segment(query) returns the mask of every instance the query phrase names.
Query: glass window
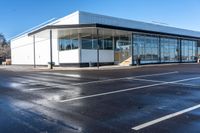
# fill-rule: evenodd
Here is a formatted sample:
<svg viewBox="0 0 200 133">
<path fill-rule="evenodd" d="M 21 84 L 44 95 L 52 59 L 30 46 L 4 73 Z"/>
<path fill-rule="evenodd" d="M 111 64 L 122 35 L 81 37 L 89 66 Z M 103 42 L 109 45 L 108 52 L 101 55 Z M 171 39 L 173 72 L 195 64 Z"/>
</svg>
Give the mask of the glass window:
<svg viewBox="0 0 200 133">
<path fill-rule="evenodd" d="M 93 49 L 97 49 L 98 43 L 98 39 L 93 39 L 92 41 L 92 45 Z"/>
<path fill-rule="evenodd" d="M 92 36 L 84 36 L 86 37 L 82 37 L 81 41 L 82 39 L 82 49 L 93 49 L 93 43 Z"/>
<path fill-rule="evenodd" d="M 183 62 L 187 62 L 196 61 L 197 56 L 196 58 L 197 45 L 197 42 L 196 41 L 186 40 L 182 40 L 181 42 L 182 56 L 182 60 Z"/>
<path fill-rule="evenodd" d="M 104 41 L 104 49 L 111 50 L 113 49 L 113 41 L 112 37 L 108 37 L 110 38 L 105 38 Z"/>
<path fill-rule="evenodd" d="M 99 49 L 102 49 L 103 51 L 104 47 L 104 39 L 99 39 Z"/>
<path fill-rule="evenodd" d="M 198 58 L 200 58 L 200 47 L 198 47 Z"/>
<path fill-rule="evenodd" d="M 82 42 L 82 49 L 97 49 L 98 44 L 98 40 L 96 36 L 97 35 L 89 35 L 81 37 L 82 39 L 81 38 Z"/>
<path fill-rule="evenodd" d="M 169 38 L 161 38 L 161 44 L 160 42 L 161 52 L 161 62 L 177 62 L 179 61 L 178 54 L 179 56 L 178 51 L 178 41 L 177 39 Z"/>
<path fill-rule="evenodd" d="M 113 41 L 112 37 L 113 38 L 112 34 L 104 35 L 104 33 L 102 32 L 99 33 L 99 37 L 96 36 L 98 35 L 94 33 L 96 32 L 94 32 L 92 33 L 91 34 L 86 36 L 84 35 L 82 35 L 82 49 L 97 49 L 98 44 L 99 44 L 99 49 L 104 50 L 113 50 Z M 99 42 L 98 43 L 98 38 L 99 38 Z"/>
<path fill-rule="evenodd" d="M 70 40 L 71 38 L 71 48 L 74 49 L 78 49 L 79 44 L 78 35 L 75 35 L 71 36 Z"/>
<path fill-rule="evenodd" d="M 59 41 L 58 40 L 59 44 L 59 50 L 62 51 L 67 50 L 78 49 L 78 43 L 79 45 L 77 34 L 76 35 L 72 35 L 68 34 L 70 35 L 66 35 L 63 37 L 58 39 Z"/>
<path fill-rule="evenodd" d="M 154 36 L 137 35 L 134 35 L 134 58 L 135 62 L 138 57 L 140 57 L 141 61 L 141 63 L 145 64 L 146 63 L 158 63 L 159 61 L 159 38 Z"/>
</svg>

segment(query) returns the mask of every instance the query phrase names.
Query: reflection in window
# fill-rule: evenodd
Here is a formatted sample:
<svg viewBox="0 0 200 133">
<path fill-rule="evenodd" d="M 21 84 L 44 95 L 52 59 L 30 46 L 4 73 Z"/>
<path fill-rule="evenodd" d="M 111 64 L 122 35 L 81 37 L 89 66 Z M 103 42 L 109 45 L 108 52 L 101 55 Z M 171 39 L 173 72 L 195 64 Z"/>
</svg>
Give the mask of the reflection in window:
<svg viewBox="0 0 200 133">
<path fill-rule="evenodd" d="M 182 56 L 182 61 L 185 62 L 189 62 L 197 60 L 196 59 L 197 44 L 197 42 L 195 41 L 186 40 L 182 40 L 181 42 Z"/>
<path fill-rule="evenodd" d="M 198 57 L 200 60 L 200 47 L 198 47 Z"/>
<path fill-rule="evenodd" d="M 178 46 L 178 41 L 177 39 L 167 38 L 161 38 L 161 45 L 160 43 L 161 49 L 161 62 L 178 62 L 179 60 L 179 56 L 178 51 L 179 53 Z"/>
<path fill-rule="evenodd" d="M 88 35 L 82 35 L 81 39 L 82 41 L 82 49 L 97 49 L 98 44 L 99 42 L 99 49 L 104 50 L 112 50 L 113 48 L 113 41 L 112 37 L 113 39 L 112 35 L 106 35 L 108 36 L 100 35 L 99 36 L 99 41 L 98 43 L 98 38 L 96 34 L 92 34 Z"/>
<path fill-rule="evenodd" d="M 62 51 L 76 49 L 78 49 L 78 43 L 79 45 L 78 41 L 78 37 L 77 36 L 79 35 L 72 35 L 74 36 L 70 35 L 67 35 L 61 38 L 59 38 L 59 50 Z"/>
<path fill-rule="evenodd" d="M 164 37 L 160 37 L 160 41 L 159 42 L 159 37 L 146 35 L 139 35 L 136 34 L 133 36 L 134 40 L 133 44 L 134 46 L 134 62 L 139 56 L 141 59 L 141 63 L 152 63 L 161 62 L 161 63 L 168 62 L 179 62 L 182 58 L 182 62 L 191 62 L 196 61 L 197 57 L 197 41 L 188 40 L 184 40 L 180 41 L 179 39 Z M 180 45 L 181 43 L 181 47 Z M 180 56 L 181 54 L 181 58 Z"/>
<path fill-rule="evenodd" d="M 86 36 L 82 37 L 81 41 L 82 39 L 82 49 L 94 49 L 94 45 L 95 43 L 92 39 L 91 40 L 92 36 Z"/>
<path fill-rule="evenodd" d="M 134 35 L 134 46 L 135 44 L 134 53 L 134 60 L 136 60 L 139 56 L 141 60 L 141 63 L 145 64 L 146 63 L 158 63 L 159 61 L 159 39 L 158 37 L 150 36 L 138 35 Z"/>
<path fill-rule="evenodd" d="M 104 44 L 103 42 L 104 49 L 108 50 L 112 50 L 113 48 L 113 41 L 112 37 L 108 37 L 104 38 Z"/>
</svg>

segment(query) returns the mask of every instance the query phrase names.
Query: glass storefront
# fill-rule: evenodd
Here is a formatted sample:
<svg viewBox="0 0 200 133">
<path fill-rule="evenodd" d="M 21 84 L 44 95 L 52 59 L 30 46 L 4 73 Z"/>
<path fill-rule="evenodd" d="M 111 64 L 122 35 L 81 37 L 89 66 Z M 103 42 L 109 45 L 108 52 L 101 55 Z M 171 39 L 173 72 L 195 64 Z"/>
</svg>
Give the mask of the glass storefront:
<svg viewBox="0 0 200 133">
<path fill-rule="evenodd" d="M 179 62 L 179 48 L 178 39 L 166 38 L 161 38 L 160 42 L 161 52 L 161 62 Z"/>
<path fill-rule="evenodd" d="M 197 57 L 197 41 L 188 40 L 184 40 L 180 41 L 180 39 L 164 37 L 153 36 L 147 35 L 140 35 L 135 34 L 134 36 L 133 34 L 134 42 L 133 40 L 134 52 L 134 64 L 137 64 L 137 60 L 140 59 L 140 63 L 142 64 L 161 63 L 180 62 L 192 62 L 196 61 Z"/>
<path fill-rule="evenodd" d="M 133 64 L 137 64 L 138 59 L 140 59 L 140 63 L 143 64 L 164 63 L 177 62 L 193 62 L 197 60 L 198 54 L 200 57 L 200 49 L 197 45 L 197 41 L 192 40 L 180 39 L 173 37 L 168 37 L 148 34 L 134 33 L 128 31 L 100 28 L 97 31 L 97 28 L 84 28 L 80 29 L 75 29 L 63 30 L 59 31 L 58 37 L 59 49 L 61 51 L 71 50 L 80 48 L 90 50 L 97 50 L 99 44 L 99 50 L 112 50 L 114 53 L 114 63 L 119 64 L 125 62 L 132 63 L 132 60 L 134 61 Z M 132 49 L 133 50 L 133 60 L 132 58 Z"/>
<path fill-rule="evenodd" d="M 200 47 L 198 47 L 198 57 L 200 60 Z"/>
<path fill-rule="evenodd" d="M 153 63 L 158 63 L 159 61 L 159 38 L 157 37 L 152 36 L 138 35 L 134 35 L 134 42 L 133 40 L 134 48 L 134 60 L 136 65 L 136 61 L 139 57 L 140 59 L 142 64 Z"/>
<path fill-rule="evenodd" d="M 182 55 L 181 53 L 182 57 L 182 62 L 191 62 L 196 61 L 196 58 L 197 54 L 196 56 L 197 50 L 197 42 L 195 41 L 186 40 L 182 40 L 181 43 L 182 44 L 181 47 Z"/>
<path fill-rule="evenodd" d="M 131 34 L 127 34 L 119 35 L 121 34 L 116 34 L 114 38 L 115 42 L 114 40 L 115 44 L 115 64 L 119 64 L 124 62 L 124 61 L 130 64 L 132 63 L 132 54 L 131 50 L 132 52 Z"/>
<path fill-rule="evenodd" d="M 197 44 L 197 58 L 200 59 L 200 41 L 198 41 Z"/>
</svg>

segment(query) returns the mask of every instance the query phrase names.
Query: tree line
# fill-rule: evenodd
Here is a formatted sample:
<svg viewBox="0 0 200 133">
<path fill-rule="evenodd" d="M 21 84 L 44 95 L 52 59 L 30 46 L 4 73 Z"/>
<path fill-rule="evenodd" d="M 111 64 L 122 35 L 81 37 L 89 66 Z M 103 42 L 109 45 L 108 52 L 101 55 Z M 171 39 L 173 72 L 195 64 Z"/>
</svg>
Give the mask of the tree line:
<svg viewBox="0 0 200 133">
<path fill-rule="evenodd" d="M 11 57 L 10 42 L 7 41 L 4 35 L 0 33 L 0 59 L 6 60 L 5 59 L 11 58 Z"/>
</svg>

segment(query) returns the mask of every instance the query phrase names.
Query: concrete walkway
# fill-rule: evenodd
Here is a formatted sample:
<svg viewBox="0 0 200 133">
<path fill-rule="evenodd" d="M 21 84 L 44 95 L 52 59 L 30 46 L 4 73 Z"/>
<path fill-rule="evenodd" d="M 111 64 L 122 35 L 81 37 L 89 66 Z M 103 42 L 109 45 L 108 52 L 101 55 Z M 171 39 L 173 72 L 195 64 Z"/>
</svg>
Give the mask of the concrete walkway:
<svg viewBox="0 0 200 133">
<path fill-rule="evenodd" d="M 155 67 L 166 66 L 173 65 L 177 65 L 180 63 L 174 63 L 172 64 L 153 64 L 149 65 L 133 66 L 121 66 L 117 65 L 103 66 L 98 67 L 100 68 L 96 67 L 82 67 L 84 68 L 76 67 L 54 67 L 52 70 L 47 67 L 43 66 L 38 66 L 35 68 L 32 66 L 20 66 L 16 65 L 6 66 L 0 66 L 0 69 L 2 69 L 10 71 L 26 71 L 24 72 L 29 71 L 53 71 L 60 70 L 58 71 L 62 70 L 60 71 L 69 70 L 71 71 L 76 70 L 109 70 L 126 69 L 130 69 L 144 67 L 153 67 L 151 66 Z M 192 63 L 187 63 L 190 64 Z M 196 64 L 195 62 L 194 64 Z"/>
<path fill-rule="evenodd" d="M 54 67 L 54 70 L 110 70 L 125 69 L 130 69 L 143 67 L 158 66 L 163 66 L 174 65 L 178 65 L 178 63 L 174 64 L 161 64 L 147 65 L 133 66 L 121 66 L 117 65 L 103 66 L 98 67 L 100 68 L 96 67 L 86 67 L 82 68 L 76 67 Z M 39 68 L 37 69 L 41 69 L 43 68 Z M 49 68 L 45 68 L 43 69 L 47 69 Z"/>
</svg>

